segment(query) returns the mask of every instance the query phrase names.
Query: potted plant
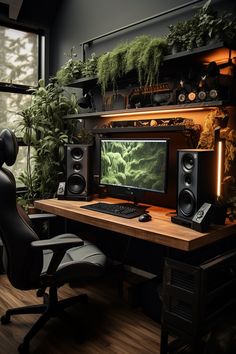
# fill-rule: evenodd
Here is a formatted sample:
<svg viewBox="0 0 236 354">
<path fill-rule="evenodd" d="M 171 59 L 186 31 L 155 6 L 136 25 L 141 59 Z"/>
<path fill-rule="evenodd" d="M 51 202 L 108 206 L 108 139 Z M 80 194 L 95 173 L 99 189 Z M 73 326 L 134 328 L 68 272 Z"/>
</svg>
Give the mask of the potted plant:
<svg viewBox="0 0 236 354">
<path fill-rule="evenodd" d="M 211 0 L 208 0 L 196 13 L 191 19 L 179 22 L 175 25 L 169 25 L 169 32 L 166 38 L 168 43 L 169 49 L 173 54 L 177 51 L 189 50 L 206 45 L 213 41 L 218 41 L 220 40 L 228 44 L 232 44 L 236 37 L 236 19 L 232 17 L 232 14 L 226 12 L 219 15 L 211 6 Z"/>
<path fill-rule="evenodd" d="M 64 65 L 62 65 L 60 69 L 57 71 L 56 76 L 57 81 L 62 85 L 67 85 L 74 81 L 83 77 L 95 77 L 97 74 L 97 67 L 98 57 L 93 53 L 92 52 L 91 57 L 84 61 L 77 59 L 77 54 L 75 51 L 75 47 L 72 47 L 69 54 L 67 55 L 69 58 Z"/>
</svg>

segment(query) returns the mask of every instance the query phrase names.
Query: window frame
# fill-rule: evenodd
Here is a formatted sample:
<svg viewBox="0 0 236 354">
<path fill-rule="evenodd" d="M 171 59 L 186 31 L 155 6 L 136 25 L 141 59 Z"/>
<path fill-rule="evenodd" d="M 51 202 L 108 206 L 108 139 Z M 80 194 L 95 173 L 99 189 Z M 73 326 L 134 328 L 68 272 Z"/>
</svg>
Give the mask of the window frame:
<svg viewBox="0 0 236 354">
<path fill-rule="evenodd" d="M 5 22 L 0 21 L 0 26 L 15 30 L 21 31 L 23 32 L 27 32 L 38 35 L 38 81 L 40 77 L 45 78 L 45 68 L 45 55 L 44 58 L 44 64 L 42 61 L 42 52 L 46 53 L 45 52 L 45 48 L 43 50 L 43 38 L 45 38 L 45 34 L 43 30 L 36 30 L 25 26 L 19 25 L 12 25 Z M 5 83 L 0 81 L 0 91 L 5 92 L 24 94 L 30 94 L 30 93 L 26 91 L 32 86 L 27 85 L 15 84 Z M 45 43 L 44 42 L 44 47 L 45 47 Z"/>
</svg>

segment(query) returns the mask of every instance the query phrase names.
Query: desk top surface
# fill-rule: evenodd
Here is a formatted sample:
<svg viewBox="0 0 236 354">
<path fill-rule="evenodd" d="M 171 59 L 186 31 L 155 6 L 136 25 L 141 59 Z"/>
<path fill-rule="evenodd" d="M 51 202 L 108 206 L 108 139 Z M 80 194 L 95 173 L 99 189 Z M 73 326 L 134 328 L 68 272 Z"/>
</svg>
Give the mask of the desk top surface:
<svg viewBox="0 0 236 354">
<path fill-rule="evenodd" d="M 186 227 L 175 224 L 171 222 L 171 217 L 174 213 L 174 210 L 155 206 L 151 206 L 147 209 L 152 217 L 151 221 L 143 223 L 138 221 L 138 218 L 128 219 L 86 209 L 79 207 L 98 202 L 115 203 L 122 202 L 121 200 L 112 198 L 99 199 L 98 198 L 90 202 L 50 199 L 35 201 L 35 207 L 43 211 L 48 212 L 70 219 L 104 229 L 120 233 L 154 243 L 185 251 L 191 251 L 207 245 L 236 233 L 236 223 L 228 222 L 223 226 L 219 225 L 211 227 L 209 232 L 203 233 L 198 232 Z"/>
</svg>

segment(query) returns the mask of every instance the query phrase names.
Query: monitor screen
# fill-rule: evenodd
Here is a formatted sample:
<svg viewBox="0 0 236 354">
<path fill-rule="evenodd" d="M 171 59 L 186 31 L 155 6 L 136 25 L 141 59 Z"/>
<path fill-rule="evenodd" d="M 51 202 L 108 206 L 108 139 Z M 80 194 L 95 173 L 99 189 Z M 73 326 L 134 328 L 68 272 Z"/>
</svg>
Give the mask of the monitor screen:
<svg viewBox="0 0 236 354">
<path fill-rule="evenodd" d="M 115 193 L 120 197 L 130 193 L 138 198 L 140 198 L 145 191 L 160 193 L 165 193 L 166 189 L 168 158 L 168 139 L 145 139 L 131 138 L 123 139 L 119 138 L 115 139 L 105 138 L 101 138 L 100 145 L 100 184 L 107 186 L 114 196 Z"/>
</svg>

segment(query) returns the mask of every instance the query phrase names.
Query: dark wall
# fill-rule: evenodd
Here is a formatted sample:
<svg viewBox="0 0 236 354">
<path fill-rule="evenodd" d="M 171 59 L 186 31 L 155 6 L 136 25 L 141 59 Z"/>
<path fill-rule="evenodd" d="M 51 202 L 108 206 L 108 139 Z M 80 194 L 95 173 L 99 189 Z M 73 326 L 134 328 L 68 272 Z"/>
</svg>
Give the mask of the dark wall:
<svg viewBox="0 0 236 354">
<path fill-rule="evenodd" d="M 51 73 L 54 74 L 57 69 L 69 58 L 65 56 L 74 45 L 80 59 L 82 55 L 80 43 L 87 40 L 130 24 L 185 4 L 191 2 L 187 0 L 150 0 L 144 1 L 128 0 L 79 0 L 68 0 L 63 2 L 53 27 L 51 46 Z M 168 25 L 173 24 L 182 19 L 190 16 L 200 7 L 206 2 L 203 1 L 184 9 L 175 11 L 170 14 L 162 16 L 134 27 L 96 41 L 92 45 L 87 52 L 87 57 L 93 52 L 99 54 L 112 49 L 120 42 L 125 40 L 134 38 L 136 35 L 147 34 L 158 36 L 164 36 L 168 31 Z M 212 5 L 219 11 L 225 10 L 236 13 L 236 5 L 234 0 L 212 0 Z"/>
<path fill-rule="evenodd" d="M 148 0 L 144 1 L 128 0 L 49 0 L 24 0 L 17 21 L 8 20 L 8 6 L 4 6 L 0 7 L 0 22 L 9 23 L 12 25 L 21 25 L 44 30 L 46 35 L 47 53 L 47 74 L 54 75 L 56 71 L 69 58 L 64 54 L 69 53 L 74 45 L 79 58 L 82 54 L 80 43 L 87 40 L 130 24 L 183 5 L 192 2 L 192 0 Z M 146 34 L 157 36 L 163 36 L 168 33 L 168 25 L 189 17 L 200 7 L 206 2 L 200 0 L 199 2 L 184 9 L 178 10 L 171 13 L 152 20 L 110 36 L 104 38 L 94 42 L 92 46 L 87 51 L 87 57 L 93 52 L 99 54 L 112 49 L 121 41 L 132 39 L 137 35 Z M 212 4 L 219 12 L 224 10 L 236 14 L 236 4 L 235 0 L 212 0 Z"/>
</svg>

